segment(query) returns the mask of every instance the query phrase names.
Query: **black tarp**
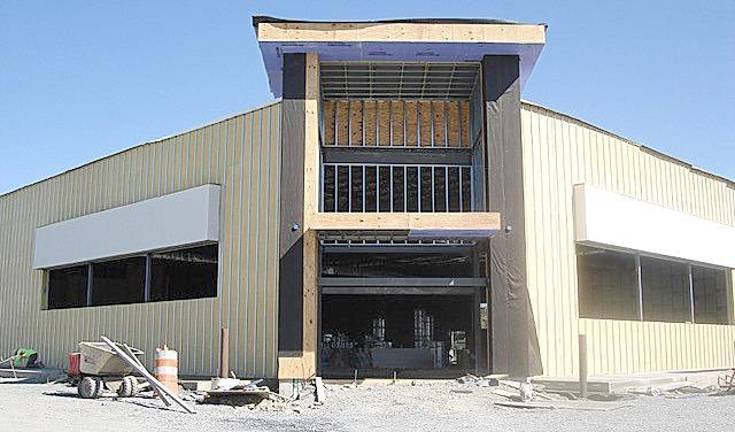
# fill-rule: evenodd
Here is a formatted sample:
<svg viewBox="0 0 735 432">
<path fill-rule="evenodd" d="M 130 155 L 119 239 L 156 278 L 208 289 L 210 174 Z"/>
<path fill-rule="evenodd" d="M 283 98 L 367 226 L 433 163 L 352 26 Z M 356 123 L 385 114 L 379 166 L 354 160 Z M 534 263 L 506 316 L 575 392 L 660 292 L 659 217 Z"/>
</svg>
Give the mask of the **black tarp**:
<svg viewBox="0 0 735 432">
<path fill-rule="evenodd" d="M 508 373 L 513 376 L 522 377 L 540 374 L 542 369 L 534 320 L 527 286 L 523 175 L 520 112 L 520 68 L 518 56 L 505 55 L 501 56 L 485 56 L 482 61 L 488 149 L 488 162 L 489 211 L 501 213 L 503 230 L 490 240 L 491 321 L 493 373 Z"/>
<path fill-rule="evenodd" d="M 279 240 L 279 322 L 278 343 L 279 355 L 301 355 L 303 348 L 303 243 L 302 239 L 303 215 L 303 197 L 305 130 L 305 94 L 306 60 L 305 54 L 285 54 L 283 65 L 283 81 L 281 161 Z"/>
</svg>

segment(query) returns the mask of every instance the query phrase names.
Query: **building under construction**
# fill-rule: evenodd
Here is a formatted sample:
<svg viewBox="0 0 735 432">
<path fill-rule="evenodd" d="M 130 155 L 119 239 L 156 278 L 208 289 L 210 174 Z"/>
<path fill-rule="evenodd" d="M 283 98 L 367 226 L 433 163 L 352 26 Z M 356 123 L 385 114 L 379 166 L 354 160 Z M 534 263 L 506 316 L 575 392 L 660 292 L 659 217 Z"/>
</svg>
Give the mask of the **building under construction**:
<svg viewBox="0 0 735 432">
<path fill-rule="evenodd" d="M 586 335 L 590 374 L 733 367 L 734 358 L 733 279 L 735 264 L 735 184 L 579 120 L 520 99 L 544 46 L 547 26 L 491 20 L 405 20 L 362 22 L 307 22 L 255 16 L 253 23 L 275 103 L 179 135 L 149 142 L 0 196 L 0 353 L 10 353 L 20 346 L 34 346 L 48 365 L 62 366 L 79 341 L 109 336 L 150 352 L 163 343 L 178 350 L 181 375 L 216 375 L 219 329 L 229 328 L 230 368 L 240 376 L 285 380 L 353 376 L 445 377 L 469 371 L 562 377 L 577 374 L 579 334 Z"/>
</svg>

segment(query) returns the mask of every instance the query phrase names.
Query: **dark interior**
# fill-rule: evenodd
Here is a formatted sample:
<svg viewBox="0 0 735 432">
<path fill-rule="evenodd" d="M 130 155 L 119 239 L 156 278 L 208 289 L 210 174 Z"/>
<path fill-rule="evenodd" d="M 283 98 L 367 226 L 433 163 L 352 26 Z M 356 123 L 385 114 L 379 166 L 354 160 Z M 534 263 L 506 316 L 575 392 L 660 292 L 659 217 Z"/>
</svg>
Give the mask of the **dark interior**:
<svg viewBox="0 0 735 432">
<path fill-rule="evenodd" d="M 353 377 L 356 368 L 360 376 L 392 376 L 394 370 L 401 378 L 416 377 L 459 376 L 470 370 L 474 370 L 474 346 L 472 296 L 465 295 L 350 295 L 326 294 L 322 296 L 320 355 L 321 374 L 326 377 Z M 430 334 L 420 337 L 417 327 L 417 314 L 431 317 L 432 324 Z M 383 319 L 384 337 L 376 336 L 376 319 Z M 450 332 L 464 332 L 464 338 L 455 333 L 454 344 Z"/>
</svg>

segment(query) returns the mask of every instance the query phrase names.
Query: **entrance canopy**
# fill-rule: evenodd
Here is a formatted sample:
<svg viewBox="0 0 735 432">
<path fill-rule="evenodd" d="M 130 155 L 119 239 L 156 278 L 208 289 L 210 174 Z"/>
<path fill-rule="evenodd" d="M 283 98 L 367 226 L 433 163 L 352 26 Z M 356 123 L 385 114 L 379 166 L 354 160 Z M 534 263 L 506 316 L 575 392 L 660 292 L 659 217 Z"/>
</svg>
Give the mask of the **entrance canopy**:
<svg viewBox="0 0 735 432">
<path fill-rule="evenodd" d="M 350 22 L 332 22 L 294 21 L 264 16 L 255 16 L 253 21 L 273 95 L 281 98 L 283 54 L 315 52 L 323 62 L 428 62 L 439 63 L 480 62 L 485 55 L 517 55 L 520 59 L 520 77 L 522 86 L 529 76 L 545 44 L 546 24 L 527 24 L 497 20 L 455 19 L 420 19 Z"/>
</svg>

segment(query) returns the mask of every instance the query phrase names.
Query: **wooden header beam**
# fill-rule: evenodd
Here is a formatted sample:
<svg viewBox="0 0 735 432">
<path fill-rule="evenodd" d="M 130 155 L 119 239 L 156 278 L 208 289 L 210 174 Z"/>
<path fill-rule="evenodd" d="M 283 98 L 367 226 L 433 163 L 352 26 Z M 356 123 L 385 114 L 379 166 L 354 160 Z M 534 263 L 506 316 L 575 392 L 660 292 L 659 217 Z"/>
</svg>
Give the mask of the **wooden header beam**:
<svg viewBox="0 0 735 432">
<path fill-rule="evenodd" d="M 379 42 L 484 43 L 545 44 L 546 25 L 542 24 L 475 24 L 387 23 L 305 23 L 260 23 L 257 28 L 257 37 L 260 42 L 296 42 L 300 41 L 319 42 Z"/>
<path fill-rule="evenodd" d="M 500 213 L 482 212 L 471 212 L 467 213 L 315 213 L 308 228 L 320 231 L 345 231 L 368 230 L 413 231 L 499 231 L 501 226 L 500 219 Z"/>
</svg>

